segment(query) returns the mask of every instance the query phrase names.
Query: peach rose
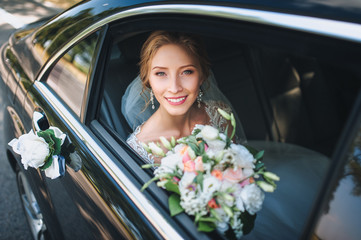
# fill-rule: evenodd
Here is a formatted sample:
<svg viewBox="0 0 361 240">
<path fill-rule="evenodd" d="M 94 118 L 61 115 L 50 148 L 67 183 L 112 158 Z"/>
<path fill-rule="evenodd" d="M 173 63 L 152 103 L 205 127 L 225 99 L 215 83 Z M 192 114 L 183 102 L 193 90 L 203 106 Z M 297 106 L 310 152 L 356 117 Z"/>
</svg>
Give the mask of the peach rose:
<svg viewBox="0 0 361 240">
<path fill-rule="evenodd" d="M 195 165 L 194 161 L 190 160 L 184 163 L 184 171 L 187 172 L 194 172 L 195 170 Z"/>
<path fill-rule="evenodd" d="M 241 168 L 237 168 L 236 170 L 233 170 L 233 168 L 228 168 L 223 174 L 223 178 L 232 183 L 236 183 L 246 177 L 244 177 L 243 172 Z"/>
</svg>

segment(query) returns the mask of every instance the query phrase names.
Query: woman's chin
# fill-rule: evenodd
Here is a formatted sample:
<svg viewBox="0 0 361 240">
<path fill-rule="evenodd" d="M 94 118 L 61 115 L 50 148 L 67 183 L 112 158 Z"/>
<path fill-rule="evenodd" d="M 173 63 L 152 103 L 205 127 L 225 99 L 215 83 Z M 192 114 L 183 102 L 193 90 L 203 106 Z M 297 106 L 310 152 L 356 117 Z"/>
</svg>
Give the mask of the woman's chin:
<svg viewBox="0 0 361 240">
<path fill-rule="evenodd" d="M 192 105 L 180 104 L 182 105 L 173 105 L 169 104 L 165 109 L 167 113 L 171 116 L 182 116 L 186 114 L 190 111 Z"/>
</svg>

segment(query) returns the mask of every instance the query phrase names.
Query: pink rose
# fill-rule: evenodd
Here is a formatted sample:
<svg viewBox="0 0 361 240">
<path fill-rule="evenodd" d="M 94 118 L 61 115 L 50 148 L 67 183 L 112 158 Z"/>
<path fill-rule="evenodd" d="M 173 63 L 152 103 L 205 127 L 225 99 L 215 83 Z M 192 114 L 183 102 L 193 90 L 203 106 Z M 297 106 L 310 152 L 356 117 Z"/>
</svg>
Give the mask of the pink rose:
<svg viewBox="0 0 361 240">
<path fill-rule="evenodd" d="M 243 174 L 243 172 L 241 168 L 237 168 L 237 170 L 233 170 L 233 168 L 228 168 L 223 174 L 223 178 L 232 183 L 236 183 L 245 178 Z"/>
</svg>

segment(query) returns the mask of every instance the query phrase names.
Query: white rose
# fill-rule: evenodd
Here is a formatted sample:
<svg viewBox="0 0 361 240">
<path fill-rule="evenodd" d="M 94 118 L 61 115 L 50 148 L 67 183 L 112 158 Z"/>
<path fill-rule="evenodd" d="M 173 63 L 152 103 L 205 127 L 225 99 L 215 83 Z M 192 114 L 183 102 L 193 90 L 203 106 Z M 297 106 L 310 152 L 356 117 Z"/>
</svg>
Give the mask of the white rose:
<svg viewBox="0 0 361 240">
<path fill-rule="evenodd" d="M 49 147 L 47 142 L 42 138 L 36 135 L 32 131 L 19 137 L 19 139 L 15 139 L 8 143 L 12 147 L 14 152 L 21 155 L 21 162 L 26 170 L 29 166 L 34 168 L 38 168 L 44 165 L 46 157 L 49 155 Z"/>
<path fill-rule="evenodd" d="M 244 187 L 239 197 L 241 198 L 247 211 L 252 215 L 261 210 L 264 199 L 264 194 L 259 187 L 255 184 L 249 184 Z"/>
<path fill-rule="evenodd" d="M 207 142 L 208 143 L 207 139 L 208 140 L 214 140 L 218 138 L 219 134 L 219 133 L 218 129 L 215 128 L 211 126 L 207 125 L 206 126 L 205 125 L 201 131 L 201 134 L 203 137 Z"/>
</svg>

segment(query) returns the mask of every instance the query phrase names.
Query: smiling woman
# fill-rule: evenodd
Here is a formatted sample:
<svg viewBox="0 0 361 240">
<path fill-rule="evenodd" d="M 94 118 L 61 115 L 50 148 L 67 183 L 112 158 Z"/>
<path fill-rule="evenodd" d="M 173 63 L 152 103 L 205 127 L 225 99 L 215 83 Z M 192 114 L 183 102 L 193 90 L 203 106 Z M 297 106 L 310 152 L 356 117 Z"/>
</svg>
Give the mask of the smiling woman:
<svg viewBox="0 0 361 240">
<path fill-rule="evenodd" d="M 216 109 L 221 108 L 231 111 L 230 107 L 219 101 L 202 101 L 202 94 L 201 85 L 207 80 L 209 73 L 209 69 L 208 58 L 201 42 L 192 35 L 180 33 L 161 31 L 155 31 L 149 37 L 143 46 L 141 54 L 140 69 L 140 74 L 143 85 L 143 91 L 150 91 L 150 103 L 154 109 L 154 101 L 157 100 L 160 106 L 144 123 L 137 127 L 133 134 L 127 140 L 128 144 L 140 154 L 148 162 L 160 161 L 145 151 L 141 144 L 152 142 L 159 142 L 159 137 L 164 137 L 169 140 L 173 137 L 177 139 L 191 134 L 194 127 L 198 124 L 204 125 L 209 124 L 218 128 L 225 130 L 226 121 L 221 117 Z"/>
</svg>

